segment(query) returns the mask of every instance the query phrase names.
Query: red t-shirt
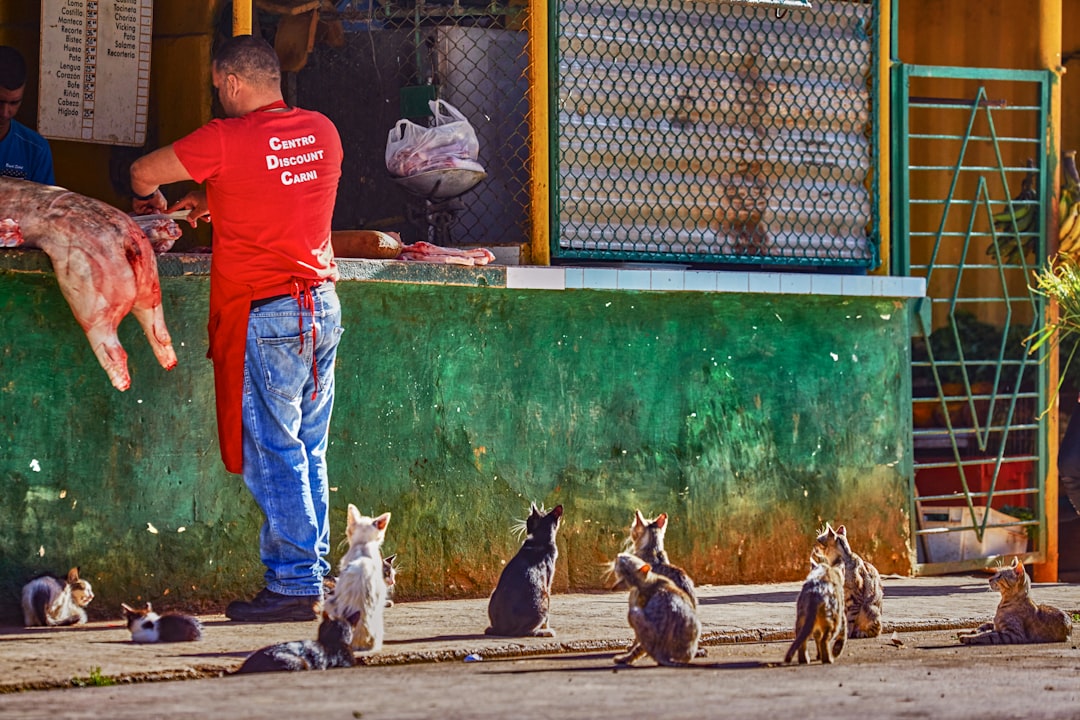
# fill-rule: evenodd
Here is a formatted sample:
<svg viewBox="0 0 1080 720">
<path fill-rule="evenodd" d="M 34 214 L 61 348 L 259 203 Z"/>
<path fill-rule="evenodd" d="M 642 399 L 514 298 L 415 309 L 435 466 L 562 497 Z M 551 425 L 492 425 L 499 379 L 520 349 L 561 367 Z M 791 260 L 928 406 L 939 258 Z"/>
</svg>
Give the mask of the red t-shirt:
<svg viewBox="0 0 1080 720">
<path fill-rule="evenodd" d="M 341 172 L 342 148 L 338 130 L 328 118 L 314 111 L 292 108 L 281 111 L 255 111 L 236 118 L 217 119 L 172 144 L 178 159 L 196 182 L 206 182 L 207 199 L 213 230 L 213 263 L 215 270 L 232 281 L 252 287 L 256 300 L 288 284 L 294 277 L 308 279 L 338 279 L 330 242 L 331 221 Z"/>
</svg>

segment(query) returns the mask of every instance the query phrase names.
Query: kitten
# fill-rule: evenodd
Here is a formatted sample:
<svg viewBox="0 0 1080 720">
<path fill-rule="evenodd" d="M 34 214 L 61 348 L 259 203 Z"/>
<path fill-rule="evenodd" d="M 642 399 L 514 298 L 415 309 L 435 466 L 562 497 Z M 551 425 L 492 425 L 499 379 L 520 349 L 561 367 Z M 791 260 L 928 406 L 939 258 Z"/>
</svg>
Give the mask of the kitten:
<svg viewBox="0 0 1080 720">
<path fill-rule="evenodd" d="M 958 634 L 960 642 L 967 645 L 1066 642 L 1071 638 L 1072 621 L 1068 613 L 1047 604 L 1036 604 L 1030 595 L 1030 580 L 1022 564 L 1015 557 L 1011 566 L 999 569 L 989 580 L 990 587 L 1002 595 L 992 623 L 985 623 L 975 631 Z"/>
<path fill-rule="evenodd" d="M 844 566 L 839 563 L 831 563 L 815 548 L 811 556 L 811 570 L 801 589 L 797 602 L 797 614 L 794 639 L 783 660 L 788 664 L 797 653 L 799 664 L 806 664 L 810 661 L 806 643 L 812 636 L 816 644 L 818 661 L 830 665 L 843 651 L 847 632 L 844 602 Z"/>
<path fill-rule="evenodd" d="M 23 586 L 21 599 L 25 626 L 64 626 L 84 623 L 88 620 L 84 608 L 94 599 L 91 583 L 79 577 L 79 570 L 76 566 L 70 570 L 65 580 L 46 575 L 34 579 Z"/>
<path fill-rule="evenodd" d="M 387 587 L 384 577 L 385 569 L 380 550 L 391 515 L 388 511 L 375 518 L 363 516 L 354 504 L 348 504 L 346 535 L 350 546 L 341 560 L 334 590 L 325 603 L 329 619 L 345 619 L 352 627 L 352 648 L 365 651 L 379 651 L 382 647 L 384 634 L 383 613 L 387 599 Z"/>
<path fill-rule="evenodd" d="M 662 513 L 652 520 L 645 519 L 640 510 L 636 510 L 627 547 L 632 549 L 633 554 L 651 566 L 652 572 L 669 578 L 690 597 L 695 607 L 697 606 L 697 598 L 693 581 L 685 571 L 669 562 L 668 556 L 664 548 L 664 538 L 666 533 L 667 515 Z"/>
<path fill-rule="evenodd" d="M 203 627 L 199 619 L 190 615 L 174 612 L 167 612 L 161 615 L 153 611 L 151 603 L 147 602 L 145 609 L 139 610 L 122 603 L 122 608 L 134 643 L 165 643 L 195 641 L 201 640 Z"/>
<path fill-rule="evenodd" d="M 281 671 L 322 670 L 339 667 L 351 667 L 356 663 L 351 647 L 353 633 L 351 625 L 344 619 L 330 619 L 325 613 L 318 629 L 318 639 L 314 641 L 310 640 L 287 642 L 265 647 L 252 653 L 233 674 Z"/>
<path fill-rule="evenodd" d="M 555 633 L 549 626 L 550 593 L 558 554 L 556 536 L 563 510 L 560 504 L 545 514 L 533 503 L 525 525 L 527 536 L 520 549 L 504 568 L 489 600 L 488 609 L 490 625 L 485 631 L 487 635 L 553 637 Z"/>
<path fill-rule="evenodd" d="M 843 524 L 834 530 L 827 522 L 825 528 L 816 539 L 816 544 L 830 563 L 842 562 L 844 566 L 845 592 L 845 608 L 848 638 L 869 638 L 879 636 L 882 629 L 881 620 L 883 597 L 883 587 L 877 568 L 852 551 Z"/>
<path fill-rule="evenodd" d="M 687 665 L 696 654 L 701 628 L 692 598 L 667 577 L 651 572 L 651 567 L 635 555 L 620 553 L 614 563 L 614 571 L 621 581 L 630 587 L 628 602 L 628 621 L 635 634 L 635 640 L 627 653 L 615 656 L 614 662 L 618 664 L 631 664 L 646 653 L 662 666 Z"/>
<path fill-rule="evenodd" d="M 397 568 L 394 562 L 396 558 L 396 554 L 383 558 L 383 575 L 384 581 L 387 587 L 387 597 L 385 607 L 391 607 L 395 604 L 391 597 L 393 592 L 396 580 L 396 574 Z"/>
</svg>

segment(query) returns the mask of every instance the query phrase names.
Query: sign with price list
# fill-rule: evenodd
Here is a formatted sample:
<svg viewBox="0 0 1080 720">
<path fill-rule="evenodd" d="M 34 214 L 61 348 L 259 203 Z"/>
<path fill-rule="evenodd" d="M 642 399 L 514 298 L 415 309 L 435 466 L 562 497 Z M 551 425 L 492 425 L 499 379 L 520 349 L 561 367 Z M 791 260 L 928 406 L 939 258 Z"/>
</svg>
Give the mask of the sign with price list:
<svg viewBox="0 0 1080 720">
<path fill-rule="evenodd" d="M 38 131 L 47 138 L 119 145 L 139 146 L 145 143 L 149 87 L 153 0 L 42 0 L 40 80 L 38 114 Z"/>
</svg>

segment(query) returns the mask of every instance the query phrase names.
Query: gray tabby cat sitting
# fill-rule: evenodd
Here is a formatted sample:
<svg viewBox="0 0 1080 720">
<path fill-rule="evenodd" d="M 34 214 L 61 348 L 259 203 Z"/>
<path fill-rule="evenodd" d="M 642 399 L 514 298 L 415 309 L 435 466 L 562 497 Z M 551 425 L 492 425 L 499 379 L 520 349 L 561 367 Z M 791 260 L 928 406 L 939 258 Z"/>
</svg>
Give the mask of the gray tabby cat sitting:
<svg viewBox="0 0 1080 720">
<path fill-rule="evenodd" d="M 615 664 L 630 664 L 647 654 L 660 665 L 677 666 L 689 664 L 696 654 L 701 628 L 692 598 L 669 578 L 651 571 L 650 565 L 634 555 L 621 552 L 613 563 L 614 572 L 621 582 L 630 588 L 628 599 L 628 621 L 635 634 L 634 642 L 627 652 L 614 657 Z"/>
<path fill-rule="evenodd" d="M 830 563 L 842 562 L 844 569 L 845 608 L 848 638 L 870 638 L 880 636 L 882 629 L 881 619 L 883 599 L 883 586 L 877 569 L 852 550 L 844 526 L 840 525 L 834 530 L 827 522 L 825 528 L 816 539 L 816 545 Z"/>
<path fill-rule="evenodd" d="M 664 546 L 668 517 L 665 512 L 650 520 L 645 518 L 637 509 L 630 530 L 630 536 L 627 545 L 629 551 L 644 562 L 650 565 L 653 573 L 667 577 L 688 595 L 696 608 L 697 604 L 696 592 L 693 581 L 683 569 L 670 563 L 669 558 Z"/>
<path fill-rule="evenodd" d="M 974 631 L 958 634 L 959 642 L 968 645 L 1045 643 L 1070 641 L 1072 629 L 1072 621 L 1068 613 L 1047 604 L 1036 604 L 1030 595 L 1030 579 L 1021 563 L 1015 557 L 1011 566 L 999 569 L 989 580 L 990 587 L 1000 593 L 1001 598 L 992 623 L 985 623 Z"/>
</svg>

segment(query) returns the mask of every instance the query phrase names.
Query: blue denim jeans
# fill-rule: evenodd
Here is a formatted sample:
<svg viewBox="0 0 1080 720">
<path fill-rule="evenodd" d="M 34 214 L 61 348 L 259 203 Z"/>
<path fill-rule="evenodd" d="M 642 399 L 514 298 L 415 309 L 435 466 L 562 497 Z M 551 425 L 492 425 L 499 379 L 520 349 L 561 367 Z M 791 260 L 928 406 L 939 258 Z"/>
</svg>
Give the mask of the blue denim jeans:
<svg viewBox="0 0 1080 720">
<path fill-rule="evenodd" d="M 243 405 L 243 479 L 266 517 L 259 539 L 267 589 L 285 596 L 321 595 L 323 576 L 328 573 L 329 529 L 328 513 L 329 495 L 326 453 L 334 396 L 334 370 L 337 347 L 342 333 L 340 304 L 333 283 L 327 282 L 312 290 L 313 311 L 288 296 L 251 309 L 246 348 Z"/>
</svg>

